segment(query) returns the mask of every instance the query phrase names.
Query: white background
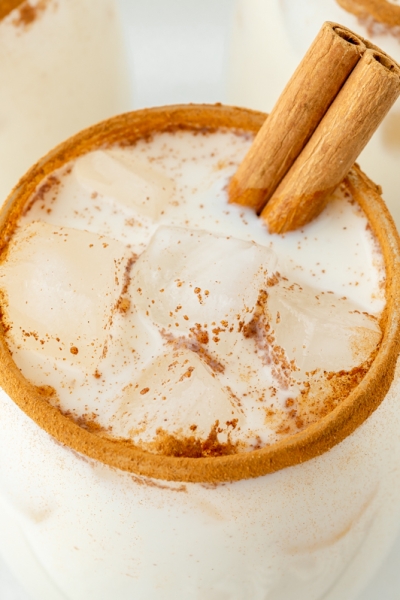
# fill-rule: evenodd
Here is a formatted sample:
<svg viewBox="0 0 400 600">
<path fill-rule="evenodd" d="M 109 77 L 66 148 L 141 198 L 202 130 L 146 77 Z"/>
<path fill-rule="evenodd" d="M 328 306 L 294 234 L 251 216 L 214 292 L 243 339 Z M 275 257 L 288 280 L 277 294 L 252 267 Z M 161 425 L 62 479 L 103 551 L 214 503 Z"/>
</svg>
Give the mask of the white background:
<svg viewBox="0 0 400 600">
<path fill-rule="evenodd" d="M 119 0 L 121 11 L 123 28 L 130 59 L 132 75 L 133 108 L 185 102 L 224 102 L 226 98 L 226 78 L 229 50 L 230 29 L 233 17 L 235 0 Z M 400 535 L 393 550 L 366 590 L 357 600 L 400 600 Z M 30 600 L 13 577 L 0 559 L 0 600 Z"/>
</svg>

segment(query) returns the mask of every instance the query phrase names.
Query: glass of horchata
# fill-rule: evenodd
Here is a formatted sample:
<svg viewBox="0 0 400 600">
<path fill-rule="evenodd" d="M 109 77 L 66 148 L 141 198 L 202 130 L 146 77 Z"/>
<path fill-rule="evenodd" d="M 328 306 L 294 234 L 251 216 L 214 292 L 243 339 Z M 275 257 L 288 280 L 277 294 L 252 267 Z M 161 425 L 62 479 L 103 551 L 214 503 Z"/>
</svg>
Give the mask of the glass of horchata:
<svg viewBox="0 0 400 600">
<path fill-rule="evenodd" d="M 122 44 L 115 0 L 11 0 L 0 0 L 0 64 L 2 87 L 0 102 L 0 197 L 2 202 L 16 182 L 33 163 L 57 144 L 85 127 L 130 108 L 125 50 Z"/>
<path fill-rule="evenodd" d="M 285 235 L 271 235 L 252 211 L 228 203 L 226 187 L 265 118 L 265 114 L 223 106 L 189 105 L 144 110 L 116 117 L 86 130 L 57 147 L 28 172 L 9 197 L 1 213 L 0 462 L 0 552 L 34 599 L 46 600 L 190 600 L 306 600 L 354 598 L 383 559 L 396 535 L 400 509 L 399 373 L 397 369 L 399 316 L 395 300 L 399 286 L 399 239 L 390 216 L 373 183 L 354 166 L 321 215 L 302 229 Z"/>
</svg>

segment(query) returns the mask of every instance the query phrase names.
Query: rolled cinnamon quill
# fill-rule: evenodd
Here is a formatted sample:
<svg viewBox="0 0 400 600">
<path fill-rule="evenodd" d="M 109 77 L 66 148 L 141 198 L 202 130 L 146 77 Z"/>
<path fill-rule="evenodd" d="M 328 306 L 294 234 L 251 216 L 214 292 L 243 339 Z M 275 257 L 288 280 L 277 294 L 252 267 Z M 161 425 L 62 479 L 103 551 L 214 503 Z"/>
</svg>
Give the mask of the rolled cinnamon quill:
<svg viewBox="0 0 400 600">
<path fill-rule="evenodd" d="M 376 50 L 368 48 L 323 118 L 308 143 L 278 187 L 261 214 L 271 233 L 282 233 L 299 228 L 315 218 L 324 208 L 332 192 L 347 174 L 356 159 L 400 93 L 400 67 L 386 55 Z"/>
<path fill-rule="evenodd" d="M 257 135 L 251 148 L 230 183 L 229 190 L 229 201 L 254 208 L 258 213 L 263 208 L 310 138 L 323 116 L 366 49 L 362 40 L 349 30 L 335 23 L 325 22 L 319 33 L 281 95 L 277 103 Z"/>
<path fill-rule="evenodd" d="M 385 56 L 388 60 L 388 61 L 393 62 L 396 66 L 400 68 L 400 65 L 390 56 L 382 49 L 374 44 L 369 40 L 360 36 L 358 36 L 363 43 L 367 49 L 373 50 Z M 399 9 L 400 11 L 400 7 L 398 7 Z"/>
</svg>

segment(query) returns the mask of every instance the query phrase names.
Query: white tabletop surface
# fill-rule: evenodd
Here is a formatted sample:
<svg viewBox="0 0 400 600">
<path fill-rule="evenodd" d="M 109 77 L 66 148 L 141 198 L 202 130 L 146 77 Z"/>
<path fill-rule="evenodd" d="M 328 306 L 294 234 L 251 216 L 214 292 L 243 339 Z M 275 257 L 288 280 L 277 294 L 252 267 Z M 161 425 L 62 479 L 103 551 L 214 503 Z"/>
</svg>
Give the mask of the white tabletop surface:
<svg viewBox="0 0 400 600">
<path fill-rule="evenodd" d="M 125 36 L 132 70 L 133 108 L 185 102 L 224 102 L 226 85 L 225 76 L 227 68 L 229 36 L 235 0 L 119 0 Z M 400 535 L 389 556 L 368 587 L 356 600 L 400 600 Z M 27 594 L 14 579 L 0 558 L 0 600 L 30 600 Z"/>
</svg>

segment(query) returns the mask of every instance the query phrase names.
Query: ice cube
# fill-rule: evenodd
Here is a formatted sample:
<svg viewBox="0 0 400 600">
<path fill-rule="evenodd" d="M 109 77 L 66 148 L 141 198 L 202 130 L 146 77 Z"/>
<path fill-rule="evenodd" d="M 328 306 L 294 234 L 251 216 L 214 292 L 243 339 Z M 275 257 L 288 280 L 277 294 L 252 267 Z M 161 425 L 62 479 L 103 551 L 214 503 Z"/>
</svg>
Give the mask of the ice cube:
<svg viewBox="0 0 400 600">
<path fill-rule="evenodd" d="M 196 353 L 184 347 L 171 347 L 171 349 L 156 358 L 140 375 L 138 379 L 126 387 L 118 410 L 114 418 L 113 433 L 125 437 L 138 438 L 144 441 L 151 441 L 156 435 L 158 427 L 172 433 L 178 432 L 185 436 L 194 436 L 206 439 L 217 419 L 225 439 L 231 428 L 230 424 L 235 418 L 239 427 L 243 416 L 232 402 L 229 394 L 214 375 L 212 370 L 201 359 Z"/>
<path fill-rule="evenodd" d="M 303 377 L 305 372 L 310 372 L 319 369 L 332 372 L 348 371 L 368 359 L 379 343 L 381 336 L 379 324 L 373 316 L 361 311 L 356 304 L 344 297 L 340 298 L 335 293 L 318 291 L 304 284 L 300 285 L 281 280 L 277 285 L 269 288 L 267 304 L 271 328 L 274 332 L 275 344 L 283 348 L 289 360 L 294 359 L 299 370 L 298 377 Z"/>
<path fill-rule="evenodd" d="M 136 214 L 157 220 L 166 203 L 174 196 L 174 182 L 159 170 L 144 162 L 141 162 L 118 149 L 96 150 L 83 156 L 76 163 L 74 171 L 78 181 L 84 188 L 90 191 L 99 193 L 133 210 Z"/>
<path fill-rule="evenodd" d="M 212 329 L 223 324 L 224 328 L 237 328 L 240 320 L 249 321 L 261 289 L 265 288 L 268 273 L 272 273 L 277 259 L 271 250 L 258 244 L 220 235 L 216 235 L 199 230 L 191 230 L 167 226 L 158 228 L 147 248 L 136 263 L 132 276 L 130 291 L 132 301 L 136 308 L 149 315 L 151 319 L 167 332 L 177 335 L 187 335 L 199 326 Z"/>
<path fill-rule="evenodd" d="M 112 321 L 112 315 L 124 284 L 124 276 L 128 261 L 126 247 L 119 242 L 88 232 L 54 226 L 41 222 L 33 222 L 13 237 L 5 261 L 0 266 L 0 287 L 3 297 L 3 310 L 6 322 L 10 327 L 8 334 L 11 345 L 58 358 L 93 369 L 106 349 L 108 330 Z"/>
</svg>

